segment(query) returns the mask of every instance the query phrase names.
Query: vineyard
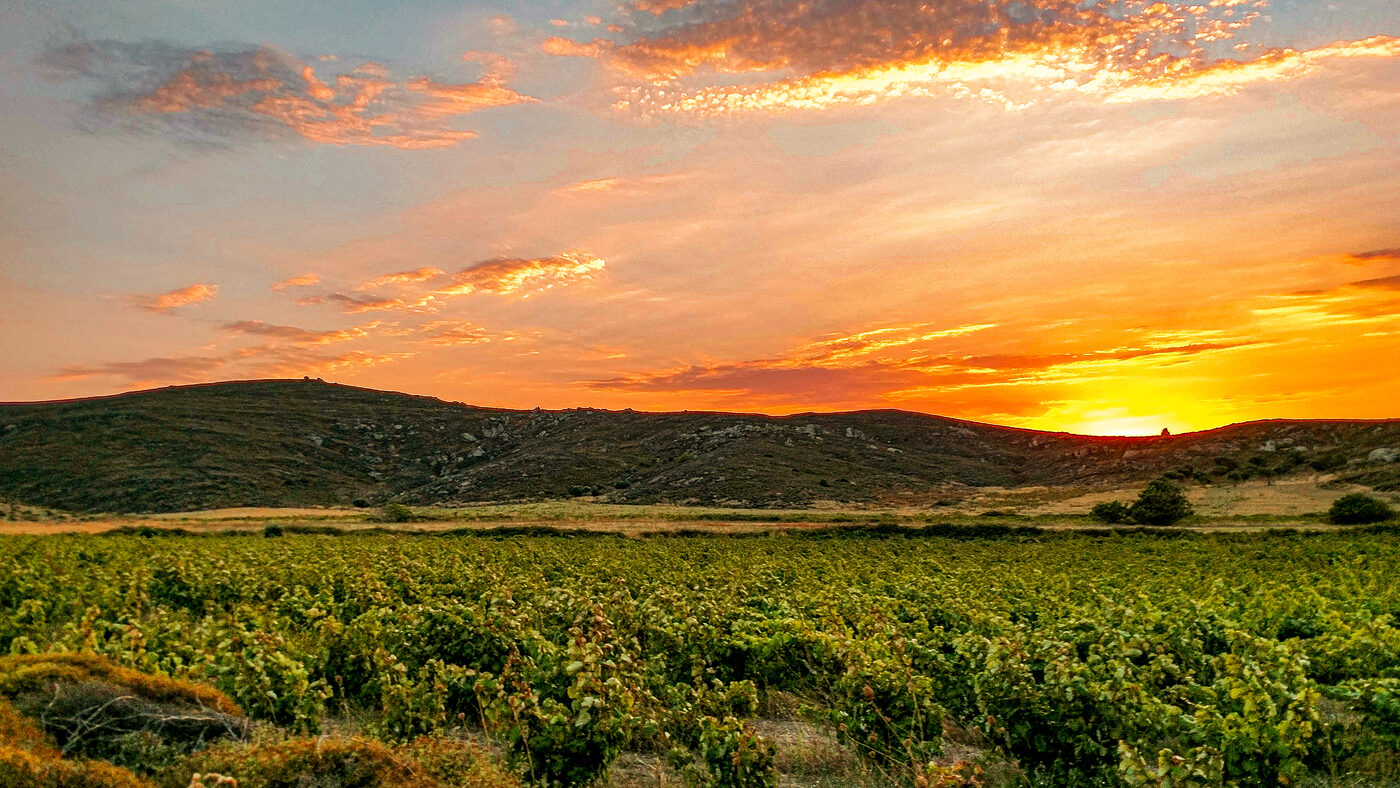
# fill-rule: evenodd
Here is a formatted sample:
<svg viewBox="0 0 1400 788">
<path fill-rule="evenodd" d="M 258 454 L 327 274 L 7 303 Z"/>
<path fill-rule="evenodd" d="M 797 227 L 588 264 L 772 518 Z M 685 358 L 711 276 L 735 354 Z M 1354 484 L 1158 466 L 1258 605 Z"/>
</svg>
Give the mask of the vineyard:
<svg viewBox="0 0 1400 788">
<path fill-rule="evenodd" d="M 336 731 L 353 721 L 374 746 L 401 747 L 430 736 L 470 738 L 526 783 L 572 787 L 605 781 L 619 756 L 654 758 L 672 785 L 769 786 L 780 781 L 779 758 L 762 722 L 781 714 L 830 737 L 859 764 L 859 773 L 886 785 L 1377 786 L 1400 770 L 1400 535 L 1374 529 L 1341 533 L 1224 535 L 1012 535 L 997 539 L 837 532 L 714 537 L 305 535 L 5 537 L 0 546 L 0 654 L 84 653 L 145 674 L 213 685 L 251 719 L 302 737 Z M 187 785 L 196 754 L 125 765 L 162 785 Z"/>
</svg>

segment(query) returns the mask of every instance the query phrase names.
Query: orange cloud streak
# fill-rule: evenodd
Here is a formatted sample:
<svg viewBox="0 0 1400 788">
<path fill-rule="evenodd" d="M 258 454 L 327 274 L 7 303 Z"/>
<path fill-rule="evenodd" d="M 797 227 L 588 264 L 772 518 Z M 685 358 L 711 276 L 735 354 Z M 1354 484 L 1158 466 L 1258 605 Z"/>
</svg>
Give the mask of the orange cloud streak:
<svg viewBox="0 0 1400 788">
<path fill-rule="evenodd" d="M 137 304 L 143 308 L 155 312 L 166 313 L 173 309 L 208 300 L 214 298 L 218 291 L 218 285 L 206 283 L 196 283 L 187 287 L 159 294 L 135 297 Z"/>
<path fill-rule="evenodd" d="M 1051 95 L 1078 94 L 1118 103 L 1169 100 L 1235 93 L 1253 84 L 1301 78 L 1339 59 L 1400 57 L 1400 39 L 1387 36 L 1339 42 L 1312 50 L 1261 50 L 1242 44 L 1229 57 L 1214 52 L 1258 19 L 1268 0 L 1237 0 L 1204 4 L 1133 1 L 1088 6 L 1073 0 L 949 0 L 936 4 L 898 0 L 860 0 L 843 4 L 747 0 L 624 44 L 598 38 L 586 44 L 556 37 L 545 41 L 546 53 L 599 58 L 631 83 L 618 85 L 615 108 L 643 115 L 686 114 L 713 116 L 745 112 L 807 110 L 875 104 L 902 97 L 940 95 L 982 99 L 1017 108 Z M 653 15 L 675 6 L 665 1 L 636 9 Z M 725 80 L 725 75 L 765 75 L 766 79 Z"/>
<path fill-rule="evenodd" d="M 320 283 L 320 276 L 317 274 L 309 273 L 278 282 L 270 286 L 273 291 L 280 292 L 289 288 L 311 286 Z"/>
<path fill-rule="evenodd" d="M 556 286 L 585 281 L 604 268 L 606 264 L 602 258 L 580 252 L 568 252 L 562 254 L 539 258 L 505 258 L 481 262 L 461 270 L 452 275 L 450 284 L 405 297 L 377 298 L 334 293 L 304 297 L 297 302 L 301 305 L 340 304 L 347 313 L 356 314 L 379 311 L 436 312 L 447 300 L 474 293 L 524 297 Z M 421 268 L 371 279 L 355 289 L 366 290 L 388 284 L 414 284 L 444 275 L 442 270 L 434 268 Z"/>
<path fill-rule="evenodd" d="M 242 133 L 275 124 L 318 144 L 388 146 L 408 150 L 448 147 L 475 136 L 474 132 L 448 127 L 447 120 L 486 109 L 536 101 L 505 86 L 512 64 L 499 54 L 473 51 L 463 54 L 463 59 L 484 64 L 481 79 L 466 83 L 442 83 L 421 75 L 402 82 L 391 80 L 388 69 L 377 63 L 366 63 L 335 77 L 331 84 L 318 77 L 313 66 L 267 47 L 248 52 L 229 53 L 195 52 L 188 55 L 186 64 L 145 95 L 102 101 L 104 109 L 123 108 L 136 115 L 193 115 L 196 127 L 217 134 Z"/>
</svg>

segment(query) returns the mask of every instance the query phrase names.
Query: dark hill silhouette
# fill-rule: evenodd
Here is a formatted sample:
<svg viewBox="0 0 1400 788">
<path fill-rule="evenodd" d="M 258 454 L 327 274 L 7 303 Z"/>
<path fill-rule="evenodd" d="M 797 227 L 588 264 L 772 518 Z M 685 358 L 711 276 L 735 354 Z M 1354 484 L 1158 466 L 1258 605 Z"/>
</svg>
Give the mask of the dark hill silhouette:
<svg viewBox="0 0 1400 788">
<path fill-rule="evenodd" d="M 357 499 L 427 504 L 554 498 L 586 493 L 619 502 L 669 502 L 783 507 L 827 500 L 847 502 L 932 501 L 956 486 L 1097 485 L 1144 481 L 1167 472 L 1224 481 L 1230 478 L 1332 470 L 1344 479 L 1395 490 L 1400 467 L 1392 450 L 1400 448 L 1400 421 L 1259 421 L 1177 436 L 1094 437 L 1011 428 L 894 410 L 773 416 L 718 413 L 649 413 L 584 409 L 519 411 L 481 408 L 429 398 L 305 380 L 269 380 L 176 387 L 82 400 L 0 405 L 0 498 L 73 511 L 154 512 L 237 506 L 346 505 Z"/>
</svg>

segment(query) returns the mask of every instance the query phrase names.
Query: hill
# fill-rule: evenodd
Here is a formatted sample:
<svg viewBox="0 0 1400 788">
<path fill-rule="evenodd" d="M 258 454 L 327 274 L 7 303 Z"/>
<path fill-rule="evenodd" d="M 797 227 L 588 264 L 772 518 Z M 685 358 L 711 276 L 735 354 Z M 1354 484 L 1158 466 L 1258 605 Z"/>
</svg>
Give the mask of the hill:
<svg viewBox="0 0 1400 788">
<path fill-rule="evenodd" d="M 821 501 L 934 503 L 962 486 L 1106 485 L 1145 480 L 1163 474 L 1214 481 L 1321 471 L 1380 489 L 1396 489 L 1400 478 L 1400 421 L 1261 421 L 1169 437 L 1096 437 L 1018 429 L 893 410 L 772 416 L 717 413 L 649 413 L 584 409 L 519 411 L 482 408 L 435 399 L 304 380 L 275 380 L 177 387 L 85 400 L 0 405 L 0 498 L 73 511 L 156 512 L 235 506 L 301 506 L 400 501 L 417 505 L 556 498 L 587 494 L 626 504 L 659 502 L 784 507 Z"/>
</svg>

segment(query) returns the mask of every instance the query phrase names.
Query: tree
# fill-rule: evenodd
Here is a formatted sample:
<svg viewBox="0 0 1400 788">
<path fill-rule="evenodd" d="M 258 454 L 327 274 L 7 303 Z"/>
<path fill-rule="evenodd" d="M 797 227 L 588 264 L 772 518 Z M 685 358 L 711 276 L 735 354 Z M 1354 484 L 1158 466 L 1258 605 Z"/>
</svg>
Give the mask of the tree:
<svg viewBox="0 0 1400 788">
<path fill-rule="evenodd" d="M 1337 524 L 1365 524 L 1381 522 L 1394 516 L 1394 512 L 1386 502 L 1363 493 L 1353 493 L 1341 497 L 1335 500 L 1329 510 L 1328 515 L 1330 522 Z"/>
<path fill-rule="evenodd" d="M 1150 482 L 1129 509 L 1132 520 L 1137 523 L 1155 525 L 1171 525 L 1191 515 L 1193 510 L 1181 487 L 1166 479 L 1159 478 Z"/>
</svg>

